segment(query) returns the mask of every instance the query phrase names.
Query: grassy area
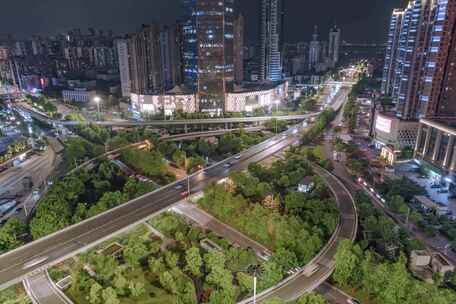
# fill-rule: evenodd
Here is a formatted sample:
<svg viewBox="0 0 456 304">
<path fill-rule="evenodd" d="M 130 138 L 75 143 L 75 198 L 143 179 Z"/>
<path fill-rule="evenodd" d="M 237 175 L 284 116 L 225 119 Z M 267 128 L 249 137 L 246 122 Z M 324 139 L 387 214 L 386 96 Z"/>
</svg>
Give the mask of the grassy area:
<svg viewBox="0 0 456 304">
<path fill-rule="evenodd" d="M 22 284 L 18 284 L 13 286 L 6 289 L 0 290 L 0 303 L 5 304 L 27 304 L 32 303 L 25 291 Z"/>
</svg>

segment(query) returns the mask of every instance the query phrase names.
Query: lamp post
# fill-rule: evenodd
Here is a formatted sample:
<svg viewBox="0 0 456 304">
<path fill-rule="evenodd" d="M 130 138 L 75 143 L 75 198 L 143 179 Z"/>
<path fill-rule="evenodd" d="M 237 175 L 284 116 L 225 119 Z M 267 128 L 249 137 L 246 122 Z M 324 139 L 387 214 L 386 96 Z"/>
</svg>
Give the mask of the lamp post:
<svg viewBox="0 0 456 304">
<path fill-rule="evenodd" d="M 280 103 L 280 101 L 279 100 L 275 100 L 274 102 L 276 106 L 276 115 L 278 115 L 278 107 Z M 278 134 L 278 120 L 276 117 L 275 122 L 275 133 Z"/>
<path fill-rule="evenodd" d="M 97 96 L 94 97 L 94 102 L 96 103 L 97 107 L 97 120 L 100 120 L 100 104 L 102 100 L 101 101 L 101 97 Z"/>
</svg>

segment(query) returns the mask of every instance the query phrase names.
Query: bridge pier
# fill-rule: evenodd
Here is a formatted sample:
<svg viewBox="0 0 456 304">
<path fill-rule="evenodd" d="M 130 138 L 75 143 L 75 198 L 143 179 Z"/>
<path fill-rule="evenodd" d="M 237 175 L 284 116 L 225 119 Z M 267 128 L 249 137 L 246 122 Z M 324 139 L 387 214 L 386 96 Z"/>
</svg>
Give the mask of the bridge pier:
<svg viewBox="0 0 456 304">
<path fill-rule="evenodd" d="M 184 133 L 188 133 L 188 126 L 186 123 L 184 126 Z"/>
</svg>

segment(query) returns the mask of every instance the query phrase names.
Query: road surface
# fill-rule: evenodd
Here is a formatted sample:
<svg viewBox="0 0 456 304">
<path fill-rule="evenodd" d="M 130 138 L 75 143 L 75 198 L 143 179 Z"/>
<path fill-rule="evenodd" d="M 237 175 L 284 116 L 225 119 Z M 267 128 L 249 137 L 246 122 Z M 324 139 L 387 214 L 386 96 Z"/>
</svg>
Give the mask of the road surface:
<svg viewBox="0 0 456 304">
<path fill-rule="evenodd" d="M 8 194 L 15 195 L 24 191 L 22 180 L 26 177 L 31 177 L 35 187 L 39 186 L 46 182 L 47 179 L 51 174 L 54 169 L 54 164 L 56 156 L 53 150 L 49 147 L 42 155 L 34 155 L 19 166 L 11 168 L 0 174 L 0 195 L 10 193 Z M 31 191 L 28 191 L 23 197 L 18 207 L 25 205 L 27 210 L 33 209 L 35 203 L 31 196 Z M 9 214 L 5 215 L 4 218 L 10 217 L 14 210 L 12 210 Z"/>
<path fill-rule="evenodd" d="M 172 211 L 173 211 L 186 217 L 196 223 L 203 228 L 212 231 L 227 240 L 233 244 L 236 244 L 243 248 L 251 248 L 260 257 L 268 256 L 272 254 L 266 247 L 251 239 L 229 226 L 214 217 L 206 212 L 200 209 L 194 204 L 184 201 L 173 206 Z"/>
<path fill-rule="evenodd" d="M 34 304 L 73 304 L 58 288 L 52 281 L 48 275 L 47 271 L 43 271 L 31 276 L 27 277 L 24 281 L 24 286 L 30 298 Z"/>
<path fill-rule="evenodd" d="M 353 299 L 350 296 L 333 286 L 326 282 L 325 282 L 315 289 L 315 291 L 322 295 L 330 304 L 348 304 L 348 300 Z"/>
<path fill-rule="evenodd" d="M 307 276 L 305 269 L 301 271 L 295 276 L 269 291 L 264 292 L 257 297 L 257 301 L 260 302 L 273 298 L 279 298 L 285 301 L 292 301 L 313 290 L 326 280 L 333 272 L 335 265 L 335 257 L 340 241 L 347 240 L 355 241 L 358 224 L 358 220 L 356 207 L 353 199 L 347 188 L 334 176 L 320 167 L 314 166 L 314 171 L 324 179 L 335 196 L 338 207 L 340 211 L 340 221 L 335 233 L 317 257 L 316 257 L 305 267 L 316 266 L 316 271 Z M 240 302 L 241 304 L 253 303 L 253 298 Z"/>
<path fill-rule="evenodd" d="M 46 114 L 37 112 L 36 110 L 25 105 L 13 105 L 17 110 L 29 113 L 34 118 L 47 123 L 52 124 L 66 126 L 73 126 L 83 124 L 93 124 L 103 126 L 130 127 L 153 126 L 157 127 L 170 126 L 208 125 L 213 124 L 254 123 L 270 121 L 272 119 L 283 121 L 303 120 L 318 116 L 319 113 L 315 113 L 298 115 L 276 116 L 249 117 L 231 118 L 221 118 L 199 119 L 175 120 L 168 120 L 146 121 L 143 122 L 139 121 L 74 121 L 54 120 L 48 117 Z"/>
<path fill-rule="evenodd" d="M 377 197 L 370 192 L 368 188 L 360 185 L 355 182 L 349 173 L 348 173 L 344 164 L 337 162 L 333 162 L 334 168 L 333 173 L 342 180 L 350 191 L 354 193 L 360 190 L 364 191 L 371 199 L 375 207 L 381 210 L 398 225 L 409 232 L 410 236 L 422 242 L 431 249 L 438 251 L 448 258 L 452 263 L 456 264 L 456 253 L 450 250 L 446 250 L 445 248 L 449 243 L 447 239 L 440 234 L 434 237 L 430 237 L 428 236 L 412 223 L 407 226 L 400 217 L 389 210 L 384 205 Z M 333 135 L 332 133 L 325 137 L 324 150 L 328 159 L 332 159 L 334 147 L 332 141 Z M 339 115 L 334 122 L 334 125 L 338 125 L 343 118 Z"/>
<path fill-rule="evenodd" d="M 31 243 L 0 256 L 0 289 L 19 282 L 29 273 L 44 268 L 48 265 L 54 264 L 78 253 L 121 230 L 133 225 L 158 212 L 169 207 L 182 199 L 181 190 L 177 190 L 176 185 L 186 186 L 187 181 L 183 180 L 160 189 L 154 192 L 122 205 L 98 216 Z M 297 141 L 296 135 L 289 131 L 284 136 L 280 135 L 272 138 L 242 153 L 240 160 L 228 159 L 223 162 L 191 176 L 190 181 L 193 193 L 198 192 L 210 184 L 228 176 L 230 172 L 244 170 L 250 163 L 260 161 L 272 155 Z M 35 265 L 28 267 L 24 264 L 45 258 L 45 260 Z M 228 168 L 227 162 L 232 162 L 232 166 Z"/>
</svg>

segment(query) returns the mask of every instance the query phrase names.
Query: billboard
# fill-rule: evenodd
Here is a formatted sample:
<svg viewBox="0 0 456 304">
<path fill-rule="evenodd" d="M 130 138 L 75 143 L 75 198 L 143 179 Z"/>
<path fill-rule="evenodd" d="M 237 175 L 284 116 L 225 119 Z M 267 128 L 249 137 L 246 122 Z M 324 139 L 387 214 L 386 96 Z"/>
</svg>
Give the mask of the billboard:
<svg viewBox="0 0 456 304">
<path fill-rule="evenodd" d="M 376 130 L 386 133 L 391 133 L 392 124 L 392 120 L 391 118 L 383 117 L 379 115 L 378 114 L 376 121 Z"/>
</svg>

